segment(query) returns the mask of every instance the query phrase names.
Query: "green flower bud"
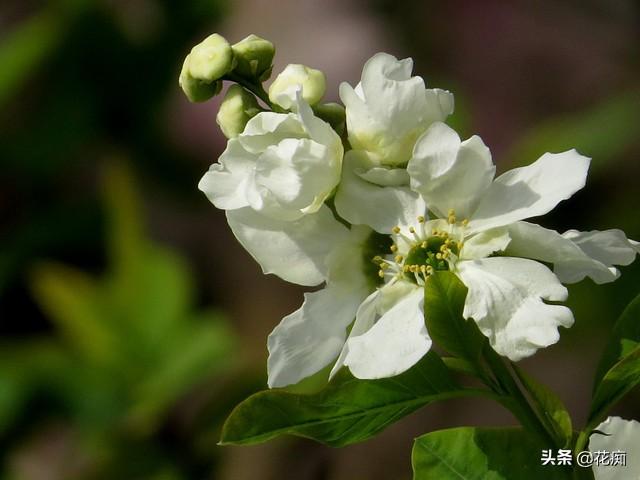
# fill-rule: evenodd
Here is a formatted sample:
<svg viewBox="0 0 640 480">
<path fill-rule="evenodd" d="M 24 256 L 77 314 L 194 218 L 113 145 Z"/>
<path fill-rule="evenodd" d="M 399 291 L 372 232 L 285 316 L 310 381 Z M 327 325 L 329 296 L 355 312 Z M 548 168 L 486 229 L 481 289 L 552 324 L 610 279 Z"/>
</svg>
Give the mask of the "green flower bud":
<svg viewBox="0 0 640 480">
<path fill-rule="evenodd" d="M 261 81 L 265 80 L 270 76 L 275 50 L 274 45 L 269 41 L 252 34 L 232 46 L 233 52 L 237 61 L 237 65 L 235 71 L 241 76 L 252 79 L 257 78 Z"/>
<path fill-rule="evenodd" d="M 344 131 L 346 120 L 345 107 L 337 103 L 328 103 L 324 104 L 319 104 L 313 107 L 314 112 L 316 116 L 328 123 L 338 134 L 342 134 Z"/>
<path fill-rule="evenodd" d="M 189 74 L 194 78 L 202 81 L 211 82 L 219 79 L 232 70 L 235 66 L 235 58 L 231 47 L 225 38 L 217 34 L 212 34 L 192 49 L 189 55 Z"/>
<path fill-rule="evenodd" d="M 217 122 L 225 136 L 230 139 L 236 137 L 243 132 L 247 122 L 261 110 L 254 95 L 250 93 L 241 86 L 235 84 L 230 86 L 223 100 L 216 118 Z"/>
<path fill-rule="evenodd" d="M 195 78 L 189 73 L 190 69 L 190 54 L 185 59 L 179 79 L 179 84 L 188 99 L 192 102 L 203 102 L 218 94 L 221 90 L 222 86 L 222 80 L 207 82 Z"/>
<path fill-rule="evenodd" d="M 274 103 L 285 109 L 290 109 L 295 103 L 295 93 L 301 86 L 303 99 L 312 106 L 320 101 L 324 94 L 326 89 L 326 79 L 324 73 L 318 70 L 299 64 L 289 64 L 276 78 L 269 88 L 269 99 Z"/>
</svg>

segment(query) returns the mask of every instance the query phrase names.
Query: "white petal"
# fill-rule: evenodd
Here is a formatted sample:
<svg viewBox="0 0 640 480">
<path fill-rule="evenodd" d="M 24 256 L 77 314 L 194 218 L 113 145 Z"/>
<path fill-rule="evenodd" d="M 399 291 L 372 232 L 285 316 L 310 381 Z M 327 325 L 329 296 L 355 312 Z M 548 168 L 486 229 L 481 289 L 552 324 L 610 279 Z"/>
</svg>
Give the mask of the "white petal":
<svg viewBox="0 0 640 480">
<path fill-rule="evenodd" d="M 378 322 L 362 335 L 350 337 L 348 341 L 348 351 L 344 361 L 355 377 L 363 379 L 371 379 L 391 377 L 399 374 L 409 369 L 423 357 L 431 347 L 431 341 L 426 330 L 423 313 L 423 292 L 422 288 L 417 288 L 409 295 L 404 297 L 393 307 L 382 316 Z"/>
<path fill-rule="evenodd" d="M 342 178 L 335 196 L 335 206 L 340 216 L 352 224 L 359 225 L 367 225 L 381 233 L 389 233 L 393 227 L 399 224 L 413 224 L 418 216 L 425 215 L 426 205 L 419 195 L 406 187 L 396 187 L 380 186 L 369 182 L 356 174 L 357 170 L 367 163 L 358 152 L 350 151 L 345 155 Z"/>
<path fill-rule="evenodd" d="M 334 218 L 329 208 L 324 206 L 316 213 L 307 215 L 296 221 L 288 221 L 276 220 L 257 213 L 250 208 L 227 211 L 227 220 L 236 238 L 260 265 L 265 274 L 272 273 L 289 282 L 309 286 L 318 285 L 325 280 L 327 272 L 326 257 L 338 243 L 344 241 L 348 234 L 348 230 Z"/>
<path fill-rule="evenodd" d="M 270 388 L 281 387 L 295 383 L 317 372 L 336 359 L 343 347 L 346 336 L 346 328 L 353 321 L 357 309 L 366 294 L 366 291 L 347 288 L 343 285 L 330 286 L 320 291 L 306 294 L 302 307 L 284 318 L 268 337 L 269 356 L 268 361 L 268 383 Z"/>
<path fill-rule="evenodd" d="M 243 132 L 238 138 L 245 149 L 252 153 L 258 154 L 262 152 L 267 148 L 286 138 L 307 138 L 307 133 L 298 116 L 292 113 L 287 114 L 283 114 L 271 112 L 261 112 L 249 120 Z"/>
<path fill-rule="evenodd" d="M 365 333 L 375 324 L 378 299 L 381 294 L 379 289 L 375 289 L 361 304 L 356 311 L 355 321 L 349 335 L 349 339 Z M 345 365 L 344 362 L 349 350 L 348 349 L 349 342 L 347 340 L 342 349 L 330 373 L 330 379 Z"/>
<path fill-rule="evenodd" d="M 248 206 L 247 191 L 253 188 L 251 184 L 253 172 L 256 164 L 256 157 L 244 149 L 237 139 L 230 139 L 227 147 L 220 157 L 219 162 L 211 165 L 210 169 L 199 182 L 198 187 L 218 209 L 236 209 Z"/>
<path fill-rule="evenodd" d="M 361 81 L 355 89 L 344 83 L 340 86 L 340 96 L 346 108 L 347 129 L 351 145 L 354 149 L 366 151 L 371 158 L 380 164 L 389 165 L 403 165 L 409 160 L 414 143 L 421 133 L 434 121 L 443 121 L 453 110 L 453 100 L 450 93 L 440 90 L 426 90 L 423 79 L 419 77 L 411 77 L 412 59 L 397 60 L 394 56 L 383 53 L 378 53 L 368 60 L 364 66 Z"/>
<path fill-rule="evenodd" d="M 599 451 L 614 452 L 626 452 L 626 465 L 610 466 L 593 466 L 595 480 L 640 480 L 640 423 L 634 420 L 628 421 L 618 417 L 610 417 L 598 426 L 596 430 L 609 435 L 594 433 L 590 436 L 589 445 L 589 450 L 594 454 Z"/>
<path fill-rule="evenodd" d="M 430 209 L 440 216 L 447 216 L 449 209 L 454 209 L 459 219 L 468 218 L 475 209 L 479 199 L 491 185 L 495 172 L 495 167 L 492 162 L 490 151 L 478 136 L 474 136 L 462 142 L 455 131 L 443 123 L 437 122 L 432 125 L 418 140 L 414 148 L 412 157 L 408 165 L 407 170 L 411 178 L 411 187 L 421 193 Z"/>
<path fill-rule="evenodd" d="M 579 154 L 573 149 L 559 154 L 546 153 L 531 165 L 506 172 L 495 180 L 482 199 L 469 224 L 470 231 L 477 231 L 510 224 L 519 220 L 542 215 L 550 211 L 561 201 L 569 198 L 585 185 L 590 159 Z"/>
<path fill-rule="evenodd" d="M 255 171 L 255 183 L 264 188 L 260 199 L 250 204 L 253 208 L 275 218 L 290 220 L 298 218 L 305 214 L 312 213 L 318 210 L 339 181 L 340 175 L 340 162 L 327 147 L 312 140 L 290 138 L 268 147 L 258 160 Z"/>
<path fill-rule="evenodd" d="M 465 260 L 480 259 L 487 257 L 496 252 L 501 252 L 505 250 L 511 241 L 509 231 L 505 226 L 493 229 L 484 231 L 477 234 L 466 240 L 460 253 L 460 258 Z"/>
<path fill-rule="evenodd" d="M 457 264 L 457 274 L 468 288 L 468 292 L 463 313 L 465 318 L 473 318 L 477 323 L 481 331 L 488 337 L 493 348 L 499 353 L 515 361 L 531 355 L 539 348 L 548 346 L 559 341 L 558 326 L 570 327 L 573 323 L 573 314 L 567 307 L 546 304 L 541 300 L 562 301 L 567 298 L 567 290 L 547 267 L 533 260 L 505 257 L 493 257 L 480 260 L 462 261 Z"/>
<path fill-rule="evenodd" d="M 614 260 L 629 260 L 625 245 L 635 257 L 635 252 L 632 246 L 621 231 L 593 232 L 586 234 L 574 231 L 569 231 L 562 235 L 552 230 L 526 222 L 517 222 L 509 226 L 509 232 L 512 240 L 507 249 L 506 253 L 511 256 L 527 257 L 554 264 L 554 272 L 561 282 L 567 284 L 579 282 L 588 276 L 596 283 L 601 284 L 613 281 L 619 276 L 619 271 L 612 267 Z M 579 244 L 575 242 L 572 238 L 588 240 L 585 244 L 589 247 L 599 240 L 605 240 L 610 250 L 603 246 L 597 249 L 592 249 L 593 257 L 587 253 L 590 249 L 583 250 Z"/>
<path fill-rule="evenodd" d="M 336 156 L 342 158 L 343 152 L 342 142 L 339 136 L 328 123 L 315 116 L 310 106 L 303 100 L 300 91 L 297 94 L 297 102 L 298 114 L 300 121 L 310 138 L 317 142 L 336 150 Z"/>
<path fill-rule="evenodd" d="M 575 230 L 566 231 L 562 236 L 569 239 L 573 242 L 590 257 L 608 266 L 615 265 L 630 265 L 635 259 L 636 255 L 640 252 L 636 242 L 628 239 L 623 231 L 618 229 L 609 229 L 611 230 L 599 231 L 580 232 Z"/>
</svg>

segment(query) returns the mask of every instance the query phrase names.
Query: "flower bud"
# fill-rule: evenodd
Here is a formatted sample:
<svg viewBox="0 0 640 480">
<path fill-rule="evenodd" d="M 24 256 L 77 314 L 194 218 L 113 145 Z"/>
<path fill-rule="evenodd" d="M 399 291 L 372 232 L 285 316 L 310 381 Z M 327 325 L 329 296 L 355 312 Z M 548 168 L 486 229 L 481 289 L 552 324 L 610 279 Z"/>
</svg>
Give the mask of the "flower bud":
<svg viewBox="0 0 640 480">
<path fill-rule="evenodd" d="M 225 38 L 218 34 L 212 34 L 192 49 L 189 55 L 189 69 L 188 73 L 194 78 L 206 82 L 212 82 L 219 79 L 229 72 L 234 68 L 235 64 L 234 54 L 230 45 Z"/>
<path fill-rule="evenodd" d="M 267 80 L 271 72 L 275 49 L 274 45 L 269 41 L 252 34 L 232 46 L 233 52 L 237 61 L 235 71 L 241 76 L 252 79 L 257 78 L 261 81 Z"/>
<path fill-rule="evenodd" d="M 248 121 L 254 116 L 261 111 L 255 97 L 241 86 L 235 84 L 229 87 L 220 107 L 216 120 L 222 131 L 225 136 L 230 139 L 236 137 L 243 132 Z"/>
<path fill-rule="evenodd" d="M 296 97 L 296 91 L 301 88 L 302 90 L 302 98 L 310 105 L 314 105 L 320 101 L 324 94 L 326 89 L 326 80 L 323 72 L 300 64 L 289 64 L 276 78 L 269 88 L 269 99 L 274 103 L 285 109 L 290 109 L 295 105 Z"/>
<path fill-rule="evenodd" d="M 185 59 L 179 79 L 179 84 L 189 101 L 194 102 L 203 102 L 218 94 L 221 90 L 222 86 L 222 82 L 221 80 L 209 82 L 200 80 L 193 77 L 189 72 L 190 55 L 188 55 Z"/>
</svg>

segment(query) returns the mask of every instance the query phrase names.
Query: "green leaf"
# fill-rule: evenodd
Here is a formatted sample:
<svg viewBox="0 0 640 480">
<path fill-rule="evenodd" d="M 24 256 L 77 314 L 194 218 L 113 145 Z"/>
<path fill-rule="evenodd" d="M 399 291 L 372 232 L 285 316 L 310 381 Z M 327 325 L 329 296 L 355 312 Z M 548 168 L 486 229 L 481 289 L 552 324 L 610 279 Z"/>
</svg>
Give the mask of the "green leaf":
<svg viewBox="0 0 640 480">
<path fill-rule="evenodd" d="M 594 384 L 594 392 L 603 378 L 610 368 L 636 348 L 640 343 L 640 295 L 637 295 L 627 306 L 615 324 L 608 344 L 603 353 L 597 369 Z"/>
<path fill-rule="evenodd" d="M 108 313 L 101 299 L 99 286 L 95 280 L 82 272 L 72 268 L 52 263 L 43 263 L 32 270 L 31 283 L 34 296 L 49 318 L 53 321 L 76 351 L 82 354 L 87 359 L 103 364 L 113 361 L 117 343 L 116 335 L 111 326 L 106 320 Z"/>
<path fill-rule="evenodd" d="M 450 353 L 468 361 L 470 365 L 480 365 L 480 358 L 485 338 L 472 320 L 465 320 L 462 315 L 468 288 L 451 272 L 436 272 L 428 278 L 425 287 L 425 298 L 424 305 L 426 325 L 430 335 L 436 344 L 444 348 Z"/>
<path fill-rule="evenodd" d="M 605 418 L 609 409 L 625 395 L 640 383 L 640 346 L 637 346 L 634 350 L 627 355 L 618 362 L 606 373 L 596 389 L 592 400 L 591 409 L 589 417 L 588 428 L 593 428 Z"/>
<path fill-rule="evenodd" d="M 541 457 L 542 449 L 550 447 L 541 445 L 520 428 L 486 428 L 462 427 L 428 433 L 415 440 L 412 455 L 412 462 L 415 480 L 514 480 L 538 480 L 542 478 L 549 480 L 570 478 L 570 470 L 566 467 L 546 465 L 542 466 Z"/>
<path fill-rule="evenodd" d="M 535 380 L 514 364 L 512 366 L 518 377 L 532 399 L 537 411 L 553 433 L 558 442 L 558 444 L 568 448 L 572 440 L 573 431 L 571 418 L 565 406 L 559 397 L 544 385 Z"/>
<path fill-rule="evenodd" d="M 306 395 L 277 390 L 264 391 L 253 395 L 238 405 L 225 422 L 220 443 L 240 445 L 260 443 L 283 434 L 290 434 L 310 438 L 332 446 L 342 446 L 362 441 L 376 434 L 401 418 L 428 404 L 442 399 L 482 394 L 478 390 L 463 389 L 451 378 L 446 367 L 435 353 L 429 352 L 418 364 L 408 371 L 395 377 L 376 380 L 357 380 L 345 373 L 318 393 Z"/>
<path fill-rule="evenodd" d="M 155 429 L 168 408 L 186 392 L 205 379 L 228 369 L 234 363 L 230 354 L 234 345 L 234 337 L 227 324 L 213 314 L 209 314 L 199 322 L 188 322 L 181 330 L 172 343 L 172 349 L 166 352 L 164 358 L 158 358 L 158 364 L 132 389 L 133 404 L 129 413 L 130 424 L 138 430 L 146 433 Z"/>
</svg>

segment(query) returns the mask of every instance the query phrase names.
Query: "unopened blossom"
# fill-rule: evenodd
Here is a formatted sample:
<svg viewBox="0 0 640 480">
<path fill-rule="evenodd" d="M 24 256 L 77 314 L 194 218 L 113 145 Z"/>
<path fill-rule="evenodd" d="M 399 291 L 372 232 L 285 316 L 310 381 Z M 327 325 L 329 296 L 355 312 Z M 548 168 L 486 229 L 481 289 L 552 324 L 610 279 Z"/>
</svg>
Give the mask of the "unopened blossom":
<svg viewBox="0 0 640 480">
<path fill-rule="evenodd" d="M 454 100 L 450 92 L 439 89 L 427 89 L 421 77 L 411 75 L 413 63 L 410 58 L 399 60 L 387 53 L 378 53 L 367 61 L 363 69 L 361 80 L 355 88 L 343 82 L 340 87 L 340 96 L 346 108 L 346 120 L 349 143 L 353 149 L 345 155 L 344 176 L 336 195 L 336 207 L 341 216 L 353 224 L 366 224 L 380 232 L 390 231 L 393 215 L 377 215 L 377 210 L 381 206 L 398 214 L 409 205 L 415 205 L 419 195 L 409 189 L 409 178 L 406 167 L 412 156 L 415 143 L 431 124 L 438 121 L 443 121 L 453 112 Z M 364 195 L 370 197 L 372 201 L 362 203 L 359 199 Z M 413 219 L 420 212 L 408 212 Z"/>
<path fill-rule="evenodd" d="M 325 94 L 326 86 L 326 80 L 325 75 L 322 71 L 300 64 L 289 64 L 285 68 L 274 80 L 269 89 L 269 99 L 275 104 L 287 110 L 296 109 L 296 95 L 299 90 L 302 92 L 302 97 L 306 103 L 313 106 L 319 102 Z"/>
<path fill-rule="evenodd" d="M 634 420 L 629 421 L 618 417 L 609 417 L 597 427 L 590 437 L 589 444 L 589 450 L 594 457 L 593 473 L 596 480 L 640 480 L 640 423 Z"/>
<path fill-rule="evenodd" d="M 195 102 L 202 102 L 219 93 L 222 87 L 221 77 L 232 71 L 236 64 L 232 48 L 225 38 L 218 34 L 212 34 L 192 48 L 191 52 L 185 58 L 179 79 L 179 84 L 190 101 Z"/>
</svg>

